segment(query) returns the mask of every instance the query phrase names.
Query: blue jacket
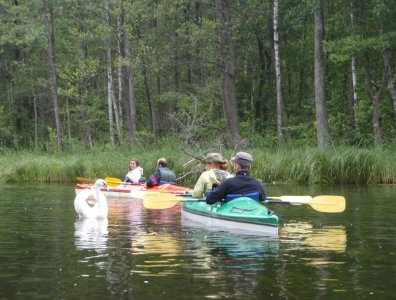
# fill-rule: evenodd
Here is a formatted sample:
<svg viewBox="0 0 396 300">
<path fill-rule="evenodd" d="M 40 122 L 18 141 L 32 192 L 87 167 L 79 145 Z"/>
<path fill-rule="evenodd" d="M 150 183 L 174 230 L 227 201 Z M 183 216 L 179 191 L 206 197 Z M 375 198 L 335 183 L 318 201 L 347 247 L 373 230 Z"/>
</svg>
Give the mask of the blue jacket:
<svg viewBox="0 0 396 300">
<path fill-rule="evenodd" d="M 242 170 L 237 173 L 235 177 L 229 178 L 224 181 L 214 190 L 206 197 L 206 203 L 211 204 L 221 201 L 225 200 L 227 195 L 232 194 L 248 194 L 257 192 L 259 195 L 259 201 L 263 201 L 266 199 L 266 195 L 265 191 L 263 187 L 259 181 L 251 177 L 248 170 Z"/>
</svg>

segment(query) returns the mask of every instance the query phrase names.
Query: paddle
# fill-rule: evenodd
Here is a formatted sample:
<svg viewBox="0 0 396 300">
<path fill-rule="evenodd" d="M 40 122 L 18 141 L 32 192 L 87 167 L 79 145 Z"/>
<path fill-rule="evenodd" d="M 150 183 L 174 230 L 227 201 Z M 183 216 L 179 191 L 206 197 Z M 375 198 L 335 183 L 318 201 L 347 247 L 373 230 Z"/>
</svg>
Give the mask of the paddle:
<svg viewBox="0 0 396 300">
<path fill-rule="evenodd" d="M 297 205 L 310 205 L 314 209 L 321 212 L 332 213 L 344 212 L 346 205 L 345 198 L 342 196 L 324 195 L 314 197 L 308 196 L 291 196 L 271 197 L 267 197 L 265 202 L 270 203 L 279 203 Z"/>
<path fill-rule="evenodd" d="M 310 205 L 314 209 L 321 212 L 334 213 L 341 212 L 345 210 L 345 198 L 341 196 L 330 196 L 324 195 L 312 198 L 311 196 L 291 196 L 271 197 L 267 197 L 266 203 L 286 204 L 299 205 Z M 143 196 L 143 203 L 146 208 L 151 209 L 163 209 L 170 208 L 174 206 L 179 202 L 196 202 L 205 201 L 205 199 L 184 199 L 181 197 L 173 194 L 165 193 L 150 193 Z"/>
<path fill-rule="evenodd" d="M 93 182 L 93 183 L 97 181 L 94 179 L 80 177 L 76 177 L 76 180 L 82 182 Z"/>
<path fill-rule="evenodd" d="M 122 182 L 122 180 L 118 178 L 108 177 L 107 177 L 104 179 L 107 185 L 112 187 L 116 186 L 120 184 L 129 184 L 131 183 L 126 183 Z M 92 182 L 92 183 L 96 182 L 96 179 L 85 178 L 81 177 L 76 177 L 77 182 L 78 181 L 85 182 Z"/>
<path fill-rule="evenodd" d="M 105 180 L 108 185 L 113 187 L 116 186 L 120 184 L 124 184 L 122 180 L 118 178 L 108 177 L 106 177 Z"/>
</svg>

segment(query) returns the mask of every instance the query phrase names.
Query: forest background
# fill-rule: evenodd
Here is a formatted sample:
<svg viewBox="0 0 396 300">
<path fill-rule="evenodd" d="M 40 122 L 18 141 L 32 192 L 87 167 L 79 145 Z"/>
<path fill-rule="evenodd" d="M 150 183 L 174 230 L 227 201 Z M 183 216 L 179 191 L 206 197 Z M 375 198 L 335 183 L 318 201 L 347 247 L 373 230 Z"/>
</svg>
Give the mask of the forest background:
<svg viewBox="0 0 396 300">
<path fill-rule="evenodd" d="M 239 149 L 251 152 L 256 156 L 252 175 L 260 174 L 265 182 L 290 181 L 317 183 L 396 183 L 396 91 L 394 85 L 394 58 L 396 54 L 396 8 L 390 0 L 305 0 L 260 0 L 231 1 L 223 0 L 108 0 L 92 1 L 70 0 L 0 0 L 0 181 L 72 181 L 76 176 L 97 177 L 113 176 L 124 177 L 130 157 L 138 157 L 144 164 L 146 174 L 155 169 L 156 158 L 166 156 L 182 182 L 192 182 L 200 170 L 199 159 L 208 151 L 222 152 L 228 158 Z"/>
</svg>

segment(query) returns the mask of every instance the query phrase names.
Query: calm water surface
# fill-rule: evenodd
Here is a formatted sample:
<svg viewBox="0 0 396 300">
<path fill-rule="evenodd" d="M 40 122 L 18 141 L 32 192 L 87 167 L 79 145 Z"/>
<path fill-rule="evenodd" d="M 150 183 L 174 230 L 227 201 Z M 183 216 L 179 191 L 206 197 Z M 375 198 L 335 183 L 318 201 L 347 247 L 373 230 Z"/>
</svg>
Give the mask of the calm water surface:
<svg viewBox="0 0 396 300">
<path fill-rule="evenodd" d="M 259 299 L 396 299 L 396 238 L 395 215 L 396 186 L 302 186 L 282 185 L 265 187 L 269 196 L 334 194 L 343 195 L 347 198 L 347 209 L 344 213 L 328 214 L 315 211 L 308 206 L 270 205 L 282 219 L 278 238 L 272 239 L 202 228 L 181 219 L 179 206 L 161 211 L 144 209 L 140 200 L 109 200 L 109 217 L 107 222 L 79 221 L 73 208 L 74 190 L 73 185 L 0 185 L 0 299 Z"/>
</svg>

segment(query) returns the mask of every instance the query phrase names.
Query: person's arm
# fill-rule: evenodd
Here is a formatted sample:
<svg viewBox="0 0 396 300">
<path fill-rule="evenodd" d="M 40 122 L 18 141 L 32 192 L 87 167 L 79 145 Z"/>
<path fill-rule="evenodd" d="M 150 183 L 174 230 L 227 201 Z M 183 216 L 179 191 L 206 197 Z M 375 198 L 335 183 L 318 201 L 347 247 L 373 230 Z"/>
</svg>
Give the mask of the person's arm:
<svg viewBox="0 0 396 300">
<path fill-rule="evenodd" d="M 209 193 L 209 194 L 206 198 L 206 203 L 209 204 L 213 204 L 217 202 L 220 202 L 225 199 L 226 195 L 227 183 L 226 181 L 218 185 L 218 187 Z"/>
<path fill-rule="evenodd" d="M 259 201 L 265 201 L 266 199 L 266 193 L 264 188 L 262 184 L 258 181 L 257 181 L 260 193 L 259 191 Z"/>
<path fill-rule="evenodd" d="M 195 198 L 200 198 L 204 196 L 205 190 L 205 173 L 202 173 L 199 178 L 195 185 L 192 193 L 192 197 Z"/>
<path fill-rule="evenodd" d="M 160 171 L 157 169 L 149 178 L 146 183 L 146 186 L 150 188 L 151 188 L 158 185 L 160 181 Z"/>
<path fill-rule="evenodd" d="M 126 175 L 125 176 L 124 182 L 127 183 L 131 183 L 131 180 L 129 176 L 130 176 L 131 172 L 132 171 L 128 171 Z"/>
</svg>

